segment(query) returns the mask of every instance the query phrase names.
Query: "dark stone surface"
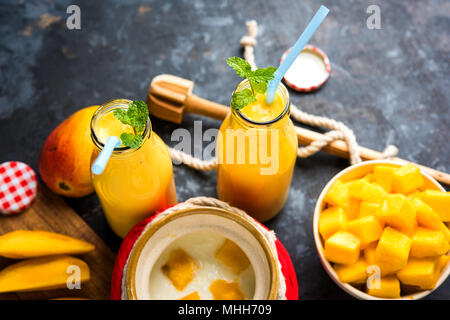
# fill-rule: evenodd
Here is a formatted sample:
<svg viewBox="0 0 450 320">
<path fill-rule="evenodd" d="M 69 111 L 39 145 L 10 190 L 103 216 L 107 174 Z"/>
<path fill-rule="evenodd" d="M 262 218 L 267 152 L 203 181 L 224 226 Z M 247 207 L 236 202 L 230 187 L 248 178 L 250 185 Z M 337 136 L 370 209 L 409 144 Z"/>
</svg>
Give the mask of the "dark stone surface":
<svg viewBox="0 0 450 320">
<path fill-rule="evenodd" d="M 259 66 L 277 65 L 281 55 L 297 38 L 319 5 L 318 1 L 217 1 L 197 0 L 175 1 L 101 1 L 83 0 L 77 1 L 82 13 L 82 29 L 71 31 L 66 28 L 66 8 L 73 1 L 65 0 L 32 1 L 28 0 L 0 0 L 0 17 L 0 162 L 11 160 L 25 161 L 36 170 L 40 149 L 47 135 L 65 118 L 81 107 L 102 103 L 113 98 L 144 99 L 151 78 L 161 73 L 175 74 L 195 81 L 197 95 L 225 104 L 229 104 L 230 94 L 239 80 L 224 62 L 227 57 L 242 54 L 238 40 L 246 33 L 245 20 L 255 19 L 259 22 L 260 30 L 255 60 Z M 450 70 L 450 2 L 434 0 L 426 1 L 330 1 L 323 1 L 332 11 L 311 42 L 324 50 L 332 62 L 332 77 L 321 90 L 310 94 L 291 93 L 292 101 L 308 112 L 341 120 L 354 130 L 360 144 L 380 151 L 390 143 L 399 146 L 401 157 L 448 172 L 450 168 L 449 132 Z M 300 286 L 300 296 L 305 299 L 326 298 L 346 299 L 350 297 L 331 281 L 320 264 L 313 241 L 312 218 L 315 202 L 322 188 L 331 177 L 348 165 L 348 161 L 320 153 L 308 159 L 298 159 L 288 201 L 283 211 L 266 225 L 274 229 L 292 256 Z M 215 196 L 215 173 L 196 172 L 185 167 L 176 166 L 175 176 L 179 201 L 198 195 Z M 67 201 L 115 251 L 120 242 L 106 226 L 101 207 L 94 196 Z M 380 4 L 382 30 L 369 30 L 366 26 L 366 8 L 371 4 Z M 176 125 L 153 118 L 154 130 L 169 144 Z M 428 298 L 450 299 L 450 280 Z M 204 128 L 218 128 L 219 122 L 202 118 Z M 181 126 L 192 130 L 195 117 L 189 115 Z"/>
</svg>

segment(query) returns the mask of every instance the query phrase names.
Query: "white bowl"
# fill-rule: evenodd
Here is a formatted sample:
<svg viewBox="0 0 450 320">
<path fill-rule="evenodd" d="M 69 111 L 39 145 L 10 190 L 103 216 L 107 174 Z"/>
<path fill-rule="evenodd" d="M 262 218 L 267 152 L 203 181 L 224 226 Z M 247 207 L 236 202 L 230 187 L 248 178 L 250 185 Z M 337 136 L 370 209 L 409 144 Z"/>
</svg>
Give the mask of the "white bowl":
<svg viewBox="0 0 450 320">
<path fill-rule="evenodd" d="M 399 167 L 403 165 L 397 162 L 389 160 L 374 160 L 372 161 L 366 161 L 349 167 L 335 175 L 327 184 L 322 191 L 317 201 L 315 208 L 313 222 L 313 229 L 316 248 L 322 264 L 328 274 L 337 285 L 346 292 L 356 298 L 367 300 L 382 300 L 382 298 L 371 296 L 349 284 L 341 282 L 330 262 L 325 258 L 323 245 L 319 231 L 319 217 L 326 204 L 324 200 L 326 194 L 336 180 L 341 179 L 345 181 L 360 177 L 372 171 L 374 166 L 380 164 Z M 426 290 L 403 296 L 399 298 L 405 300 L 420 299 L 428 295 L 436 289 L 446 280 L 450 273 L 450 264 L 449 262 L 442 272 L 436 286 L 431 290 Z M 424 178 L 426 188 L 444 191 L 446 190 L 433 178 L 425 172 L 421 172 Z M 450 255 L 450 252 L 446 254 Z"/>
</svg>

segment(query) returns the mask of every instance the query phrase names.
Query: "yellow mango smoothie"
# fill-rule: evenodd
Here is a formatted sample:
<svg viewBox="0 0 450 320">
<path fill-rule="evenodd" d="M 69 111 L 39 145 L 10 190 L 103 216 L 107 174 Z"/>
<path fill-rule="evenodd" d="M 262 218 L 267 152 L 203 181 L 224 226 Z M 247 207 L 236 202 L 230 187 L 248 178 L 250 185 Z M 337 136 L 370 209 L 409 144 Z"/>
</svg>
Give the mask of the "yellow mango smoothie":
<svg viewBox="0 0 450 320">
<path fill-rule="evenodd" d="M 261 221 L 266 221 L 274 217 L 283 207 L 287 198 L 297 154 L 298 142 L 293 124 L 289 117 L 290 113 L 290 102 L 289 95 L 285 87 L 280 84 L 273 103 L 267 105 L 265 94 L 256 94 L 255 101 L 240 109 L 233 109 L 221 125 L 217 142 L 217 154 L 219 163 L 217 177 L 217 185 L 218 195 L 220 199 L 244 210 L 255 218 Z M 236 89 L 235 93 L 250 87 L 248 81 L 244 80 Z"/>
<path fill-rule="evenodd" d="M 147 123 L 142 134 L 142 144 L 137 148 L 133 148 L 122 145 L 115 148 L 102 174 L 98 175 L 92 175 L 93 184 L 104 211 L 107 221 L 114 232 L 123 238 L 135 224 L 159 210 L 163 209 L 177 202 L 171 159 L 165 144 L 156 133 L 152 131 L 150 119 L 147 117 Z M 132 101 L 124 99 L 116 99 L 106 103 L 99 108 L 94 115 L 91 122 L 91 137 L 96 147 L 93 152 L 91 159 L 91 164 L 97 158 L 109 136 L 115 136 L 120 137 L 122 133 L 133 133 L 133 127 L 124 124 L 115 117 L 114 110 L 120 109 L 127 110 Z"/>
</svg>

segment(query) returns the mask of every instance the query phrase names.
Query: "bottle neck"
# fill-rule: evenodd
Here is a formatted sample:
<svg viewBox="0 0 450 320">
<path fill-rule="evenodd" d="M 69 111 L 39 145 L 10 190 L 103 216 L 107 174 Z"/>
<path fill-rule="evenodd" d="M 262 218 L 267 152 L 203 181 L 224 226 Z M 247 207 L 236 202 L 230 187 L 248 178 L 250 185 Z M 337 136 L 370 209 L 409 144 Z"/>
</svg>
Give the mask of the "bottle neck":
<svg viewBox="0 0 450 320">
<path fill-rule="evenodd" d="M 280 128 L 287 124 L 290 116 L 290 99 L 289 94 L 285 86 L 281 83 L 280 83 L 276 93 L 280 97 L 283 102 L 284 107 L 280 114 L 276 116 L 271 120 L 262 122 L 256 121 L 245 115 L 240 110 L 231 108 L 231 120 L 237 125 L 245 129 L 265 129 Z M 234 94 L 245 89 L 250 88 L 250 85 L 247 79 L 239 84 L 233 93 Z"/>
<path fill-rule="evenodd" d="M 121 134 L 127 132 L 124 128 L 127 128 L 118 119 L 114 117 L 114 110 L 121 109 L 127 110 L 132 101 L 127 99 L 116 99 L 107 102 L 101 105 L 94 114 L 91 120 L 91 124 L 90 128 L 91 132 L 91 138 L 97 150 L 101 151 L 109 135 L 114 135 L 120 137 Z M 136 149 L 125 146 L 119 146 L 114 149 L 112 156 L 125 155 L 134 153 L 142 148 L 142 147 L 151 137 L 152 128 L 150 119 L 148 118 L 144 132 L 142 134 L 142 139 L 143 141 L 140 147 Z"/>
</svg>

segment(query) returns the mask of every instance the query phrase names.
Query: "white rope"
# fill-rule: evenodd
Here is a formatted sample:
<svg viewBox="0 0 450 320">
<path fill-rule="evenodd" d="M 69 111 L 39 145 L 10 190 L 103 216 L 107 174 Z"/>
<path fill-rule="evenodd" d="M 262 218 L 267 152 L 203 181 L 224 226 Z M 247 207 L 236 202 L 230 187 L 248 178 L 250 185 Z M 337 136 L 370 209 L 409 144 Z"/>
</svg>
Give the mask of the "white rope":
<svg viewBox="0 0 450 320">
<path fill-rule="evenodd" d="M 324 134 L 322 138 L 313 142 L 306 146 L 298 148 L 297 155 L 302 158 L 305 158 L 313 155 L 331 143 L 337 140 L 343 140 L 347 144 L 350 156 L 350 163 L 355 164 L 361 162 L 359 146 L 352 130 L 343 123 L 330 118 L 309 114 L 301 110 L 291 103 L 291 117 L 295 120 L 299 122 L 318 127 L 322 127 L 333 130 Z M 169 152 L 173 160 L 198 170 L 209 171 L 217 169 L 217 159 L 205 161 L 195 158 L 188 154 L 176 149 L 169 148 Z M 257 22 L 254 20 L 246 22 L 247 34 L 241 38 L 240 43 L 244 48 L 244 58 L 252 67 L 252 69 L 256 69 L 254 52 L 254 48 L 257 42 L 256 38 L 258 31 Z M 390 145 L 382 152 L 382 159 L 393 158 L 398 154 L 398 149 L 394 146 Z"/>
</svg>

